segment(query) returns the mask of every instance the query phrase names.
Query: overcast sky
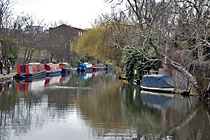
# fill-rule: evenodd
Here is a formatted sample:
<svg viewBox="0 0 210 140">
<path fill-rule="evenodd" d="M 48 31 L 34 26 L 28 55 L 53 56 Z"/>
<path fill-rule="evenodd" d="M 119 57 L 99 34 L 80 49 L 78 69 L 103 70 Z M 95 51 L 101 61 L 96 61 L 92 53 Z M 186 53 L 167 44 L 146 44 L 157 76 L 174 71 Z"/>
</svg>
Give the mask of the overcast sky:
<svg viewBox="0 0 210 140">
<path fill-rule="evenodd" d="M 56 22 L 61 21 L 68 22 L 69 25 L 80 28 L 88 28 L 92 27 L 90 23 L 93 23 L 95 18 L 96 18 L 102 13 L 110 13 L 110 5 L 106 4 L 103 0 L 15 0 L 16 4 L 14 6 L 14 10 L 16 14 L 19 14 L 23 12 L 35 16 L 35 20 L 40 20 L 44 19 L 44 23 L 48 23 L 47 24 Z"/>
</svg>

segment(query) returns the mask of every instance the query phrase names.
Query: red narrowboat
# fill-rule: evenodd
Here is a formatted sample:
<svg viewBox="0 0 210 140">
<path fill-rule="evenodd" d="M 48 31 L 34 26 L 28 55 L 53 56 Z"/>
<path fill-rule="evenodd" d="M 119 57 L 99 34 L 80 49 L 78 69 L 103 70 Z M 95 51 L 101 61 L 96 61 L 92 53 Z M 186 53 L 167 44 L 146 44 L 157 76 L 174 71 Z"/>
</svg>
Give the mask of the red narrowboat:
<svg viewBox="0 0 210 140">
<path fill-rule="evenodd" d="M 56 76 L 61 75 L 61 69 L 59 65 L 60 64 L 56 64 L 50 63 L 49 64 L 45 64 L 46 76 Z"/>
<path fill-rule="evenodd" d="M 30 63 L 28 64 L 22 64 L 17 66 L 17 73 L 14 77 L 15 79 L 24 80 L 30 80 L 38 78 L 42 78 L 46 76 L 46 71 L 44 65 L 45 64 L 35 63 Z"/>
<path fill-rule="evenodd" d="M 71 69 L 70 64 L 66 63 L 60 63 L 59 65 L 62 71 L 61 70 L 62 75 L 69 75 L 71 73 Z"/>
</svg>

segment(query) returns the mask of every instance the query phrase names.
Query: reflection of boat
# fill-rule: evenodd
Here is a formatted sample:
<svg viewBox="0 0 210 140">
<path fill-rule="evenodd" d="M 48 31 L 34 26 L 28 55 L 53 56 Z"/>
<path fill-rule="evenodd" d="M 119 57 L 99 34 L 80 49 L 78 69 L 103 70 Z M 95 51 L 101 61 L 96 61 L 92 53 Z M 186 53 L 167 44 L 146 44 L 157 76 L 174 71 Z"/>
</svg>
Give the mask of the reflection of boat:
<svg viewBox="0 0 210 140">
<path fill-rule="evenodd" d="M 60 63 L 59 65 L 62 71 L 61 70 L 62 75 L 69 75 L 71 72 L 70 64 L 66 63 Z"/>
<path fill-rule="evenodd" d="M 172 97 L 175 97 L 171 94 L 162 93 L 154 92 L 145 91 L 141 91 L 141 99 L 143 103 L 144 104 L 151 107 L 159 109 L 169 108 L 170 107 L 172 102 L 171 102 L 174 98 Z"/>
<path fill-rule="evenodd" d="M 77 74 L 79 75 L 77 76 L 79 76 L 83 79 L 87 79 L 92 78 L 93 74 L 92 73 L 88 73 L 82 72 Z"/>
<path fill-rule="evenodd" d="M 30 64 L 26 64 L 18 65 L 17 68 L 17 73 L 14 77 L 15 79 L 26 80 L 30 80 L 38 78 L 42 78 L 46 76 L 46 71 L 44 65 L 45 64 L 35 63 L 28 63 Z"/>
<path fill-rule="evenodd" d="M 105 70 L 105 68 L 103 64 L 96 64 L 94 65 L 93 66 L 93 71 L 100 71 Z"/>
<path fill-rule="evenodd" d="M 145 90 L 160 91 L 169 92 L 173 92 L 174 90 L 174 83 L 171 77 L 170 76 L 162 75 L 144 75 L 142 78 L 141 84 L 141 88 Z"/>
<path fill-rule="evenodd" d="M 64 83 L 66 83 L 70 80 L 72 76 L 62 76 L 60 79 L 60 83 L 66 84 Z"/>
<path fill-rule="evenodd" d="M 58 84 L 59 83 L 66 83 L 70 80 L 71 76 L 64 77 L 60 76 L 56 76 L 54 77 L 49 77 L 45 79 L 42 79 L 30 81 L 16 81 L 17 85 L 17 91 L 20 92 L 30 92 L 28 91 L 35 92 L 39 92 L 44 91 L 45 86 L 49 86 Z"/>
<path fill-rule="evenodd" d="M 77 71 L 80 72 L 80 71 L 83 72 L 92 72 L 93 71 L 93 67 L 92 64 L 90 64 L 86 62 L 84 63 L 80 63 L 77 67 Z"/>
<path fill-rule="evenodd" d="M 103 71 L 99 71 L 91 73 L 94 75 L 92 76 L 102 76 L 106 73 Z"/>
<path fill-rule="evenodd" d="M 45 81 L 44 85 L 47 86 L 55 85 L 60 83 L 60 78 L 61 80 L 62 76 L 56 76 L 52 77 L 47 77 Z"/>
<path fill-rule="evenodd" d="M 60 64 L 56 64 L 50 63 L 49 64 L 45 64 L 46 74 L 46 76 L 54 76 L 61 75 L 61 69 L 59 65 Z"/>
<path fill-rule="evenodd" d="M 30 91 L 35 92 L 39 92 L 44 90 L 44 87 L 45 79 L 40 79 L 42 80 L 27 81 L 16 81 L 17 83 L 17 91 L 22 92 L 26 92 Z"/>
</svg>

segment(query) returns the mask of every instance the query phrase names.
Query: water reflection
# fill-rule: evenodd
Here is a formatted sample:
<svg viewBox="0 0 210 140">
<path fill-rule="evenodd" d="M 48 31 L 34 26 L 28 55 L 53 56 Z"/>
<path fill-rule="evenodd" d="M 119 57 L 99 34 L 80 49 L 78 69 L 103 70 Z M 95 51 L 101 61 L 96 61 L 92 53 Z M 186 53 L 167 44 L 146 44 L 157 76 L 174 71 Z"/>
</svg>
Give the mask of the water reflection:
<svg viewBox="0 0 210 140">
<path fill-rule="evenodd" d="M 63 77 L 65 76 L 56 76 L 54 77 L 48 77 L 44 79 L 40 79 L 31 81 L 21 81 L 17 80 L 16 82 L 17 86 L 17 91 L 20 93 L 25 93 L 29 92 L 36 93 L 40 93 L 44 91 L 46 87 L 48 87 L 60 84 L 64 84 L 66 83 L 70 80 L 71 76 Z"/>
<path fill-rule="evenodd" d="M 136 122 L 133 125 L 138 133 L 137 136 L 138 138 L 151 139 L 164 139 L 168 138 L 173 139 L 199 139 L 209 139 L 209 133 L 207 136 L 206 133 L 209 130 L 208 112 L 201 108 L 196 98 L 183 98 L 178 96 L 174 96 L 154 93 L 142 91 L 138 98 L 133 99 L 132 90 L 129 95 L 127 89 L 133 90 L 129 88 L 124 90 L 125 98 L 125 110 L 126 118 L 132 122 Z M 200 132 L 195 132 L 194 130 L 198 130 Z M 207 123 L 205 126 L 205 122 Z"/>
<path fill-rule="evenodd" d="M 18 81 L 16 82 L 17 86 L 17 91 L 21 93 L 33 92 L 35 93 L 39 92 L 43 92 L 44 91 L 45 79 L 39 79 L 41 80 L 36 80 L 32 81 L 28 82 L 30 81 Z"/>
<path fill-rule="evenodd" d="M 163 109 L 170 108 L 172 106 L 173 102 L 176 98 L 176 96 L 172 94 L 161 93 L 148 91 L 141 91 L 141 99 L 143 104 L 150 107 L 160 109 L 160 110 Z M 177 98 L 181 100 L 181 102 L 185 102 L 183 101 L 182 100 L 188 99 L 186 98 Z"/>
<path fill-rule="evenodd" d="M 93 74 L 92 73 L 78 72 L 77 75 L 83 79 L 87 79 L 85 80 L 92 78 Z"/>
<path fill-rule="evenodd" d="M 125 139 L 129 140 L 146 139 L 191 139 L 195 140 L 200 139 L 209 139 L 210 119 L 209 112 L 204 109 L 195 97 L 183 98 L 179 96 L 174 96 L 142 91 L 137 87 L 122 84 L 117 78 L 116 74 L 107 74 L 102 72 L 100 73 L 92 73 L 92 77 L 88 79 L 84 79 L 76 74 L 71 75 L 68 77 L 52 77 L 52 79 L 44 79 L 27 83 L 22 81 L 13 81 L 9 83 L 2 83 L 0 98 L 0 140 L 33 140 L 37 139 L 46 140 L 44 139 L 56 140 L 60 139 L 65 140 L 74 139 L 81 140 L 85 139 L 89 140 L 98 139 L 117 139 L 121 140 Z"/>
</svg>

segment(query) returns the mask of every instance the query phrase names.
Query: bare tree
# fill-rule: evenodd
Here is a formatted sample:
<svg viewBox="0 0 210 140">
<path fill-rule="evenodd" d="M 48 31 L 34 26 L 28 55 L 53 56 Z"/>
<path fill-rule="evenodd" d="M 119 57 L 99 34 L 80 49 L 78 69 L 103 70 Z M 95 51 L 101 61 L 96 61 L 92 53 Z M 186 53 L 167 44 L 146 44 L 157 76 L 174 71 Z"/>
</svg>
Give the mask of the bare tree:
<svg viewBox="0 0 210 140">
<path fill-rule="evenodd" d="M 13 5 L 13 1 L 11 0 L 0 0 L 0 30 L 2 34 L 3 30 L 9 27 L 9 25 L 11 18 L 10 20 L 12 13 L 11 6 Z"/>
<path fill-rule="evenodd" d="M 35 26 L 35 22 L 36 20 L 34 16 L 26 14 L 25 16 L 24 12 L 22 15 L 18 16 L 14 22 L 14 25 L 16 33 L 16 37 L 21 47 L 20 46 L 20 51 L 24 52 L 23 53 L 23 63 L 27 63 L 31 62 L 31 60 L 35 51 L 41 52 L 39 51 L 46 49 L 49 43 L 48 42 L 48 35 L 45 35 L 47 34 L 43 32 L 43 25 L 42 27 L 43 22 L 42 20 L 37 22 L 38 25 Z"/>
<path fill-rule="evenodd" d="M 196 78 L 196 76 L 191 73 L 189 69 L 191 64 L 197 61 L 202 65 L 208 57 L 210 53 L 206 51 L 210 46 L 209 40 L 210 28 L 209 18 L 210 8 L 210 2 L 207 0 L 163 0 L 159 1 L 153 0 L 112 0 L 110 1 L 117 12 L 124 15 L 134 28 L 134 32 L 130 35 L 128 43 L 134 49 L 143 55 L 144 55 L 144 49 L 146 45 L 150 45 L 155 51 L 158 57 L 165 63 L 180 72 L 184 77 L 188 79 L 196 93 L 200 93 L 201 86 Z M 189 51 L 195 56 L 187 59 L 191 62 L 187 65 L 183 64 L 180 60 L 173 57 L 177 50 L 183 54 Z"/>
</svg>

